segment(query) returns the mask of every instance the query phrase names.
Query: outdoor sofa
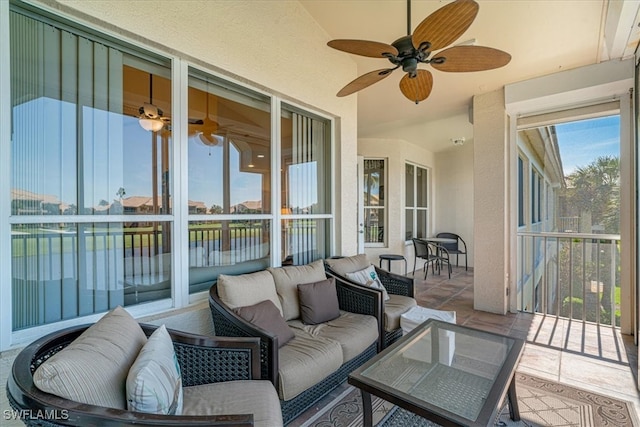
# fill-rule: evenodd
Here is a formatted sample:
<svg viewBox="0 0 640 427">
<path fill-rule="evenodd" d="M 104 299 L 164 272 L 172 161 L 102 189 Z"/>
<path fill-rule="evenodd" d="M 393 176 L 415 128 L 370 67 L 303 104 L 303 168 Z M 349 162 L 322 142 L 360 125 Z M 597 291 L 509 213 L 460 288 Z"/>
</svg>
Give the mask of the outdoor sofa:
<svg viewBox="0 0 640 427">
<path fill-rule="evenodd" d="M 211 288 L 209 299 L 216 336 L 260 337 L 262 377 L 270 380 L 278 391 L 284 423 L 288 423 L 346 380 L 349 373 L 375 355 L 380 344 L 379 325 L 382 320 L 381 294 L 373 289 L 357 286 L 326 274 L 323 261 L 319 260 L 305 265 L 279 267 L 236 276 L 221 275 Z M 308 318 L 322 313 L 328 306 L 332 319 Z M 255 307 L 268 307 L 269 314 L 265 316 Z"/>
<path fill-rule="evenodd" d="M 382 294 L 381 303 L 382 318 L 380 323 L 381 349 L 387 347 L 402 336 L 401 315 L 417 305 L 414 295 L 414 279 L 394 274 L 372 265 L 368 260 L 366 254 L 360 254 L 356 256 L 331 258 L 324 260 L 328 274 L 332 275 L 342 283 L 375 291 Z"/>
<path fill-rule="evenodd" d="M 207 426 L 279 426 L 283 424 L 277 395 L 271 382 L 260 380 L 259 341 L 255 338 L 237 338 L 211 337 L 184 333 L 167 329 L 163 326 L 139 325 L 122 307 L 117 307 L 95 324 L 72 327 L 46 335 L 24 348 L 15 359 L 6 386 L 6 391 L 14 418 L 20 418 L 26 425 L 111 426 L 131 425 L 176 426 L 198 425 Z M 160 361 L 168 359 L 171 364 L 178 363 L 179 380 L 166 389 L 153 388 L 156 374 L 165 374 L 166 366 L 159 368 Z M 147 343 L 152 343 L 154 335 L 164 339 L 165 350 L 173 347 L 174 354 L 160 355 L 157 347 L 142 358 Z M 142 399 L 137 399 L 135 410 L 127 409 L 133 403 L 128 390 L 135 391 L 136 397 L 153 398 L 142 403 Z M 176 395 L 182 404 L 182 415 L 168 415 L 175 412 Z M 142 412 L 142 405 L 150 405 L 152 411 L 159 412 L 163 409 L 171 409 L 162 414 Z M 170 406 L 162 405 L 162 396 L 169 396 Z M 128 388 L 130 380 L 136 387 Z"/>
</svg>

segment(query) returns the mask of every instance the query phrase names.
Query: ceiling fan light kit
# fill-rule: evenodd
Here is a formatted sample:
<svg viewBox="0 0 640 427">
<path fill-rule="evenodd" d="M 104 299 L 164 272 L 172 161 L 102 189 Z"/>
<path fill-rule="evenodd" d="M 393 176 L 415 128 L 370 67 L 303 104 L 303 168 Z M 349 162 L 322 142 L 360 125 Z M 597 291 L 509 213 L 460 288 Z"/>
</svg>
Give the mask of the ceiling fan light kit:
<svg viewBox="0 0 640 427">
<path fill-rule="evenodd" d="M 362 56 L 387 59 L 394 67 L 372 71 L 358 77 L 349 83 L 337 93 L 338 97 L 346 96 L 363 89 L 387 77 L 395 70 L 401 67 L 406 74 L 400 81 L 400 90 L 406 98 L 417 104 L 430 96 L 433 85 L 433 77 L 431 72 L 418 68 L 419 64 L 428 64 L 438 71 L 451 72 L 468 72 L 489 70 L 504 66 L 510 62 L 511 56 L 507 53 L 493 48 L 475 45 L 475 38 L 472 44 L 466 43 L 444 49 L 458 39 L 470 26 L 475 19 L 479 10 L 479 5 L 473 0 L 456 0 L 437 10 L 425 18 L 411 35 L 411 21 L 410 12 L 411 0 L 407 0 L 407 35 L 398 39 L 391 44 L 363 40 L 339 39 L 329 41 L 328 46 L 338 50 Z"/>
<path fill-rule="evenodd" d="M 163 111 L 155 105 L 153 103 L 153 74 L 149 74 L 149 103 L 144 103 L 139 109 L 140 116 L 138 118 L 140 126 L 146 131 L 157 132 L 163 129 L 165 125 L 165 122 L 163 117 Z"/>
<path fill-rule="evenodd" d="M 145 103 L 139 110 L 140 115 L 138 119 L 140 125 L 144 130 L 154 132 L 158 132 L 163 128 L 165 123 L 162 119 L 162 110 L 161 110 L 152 104 Z"/>
</svg>

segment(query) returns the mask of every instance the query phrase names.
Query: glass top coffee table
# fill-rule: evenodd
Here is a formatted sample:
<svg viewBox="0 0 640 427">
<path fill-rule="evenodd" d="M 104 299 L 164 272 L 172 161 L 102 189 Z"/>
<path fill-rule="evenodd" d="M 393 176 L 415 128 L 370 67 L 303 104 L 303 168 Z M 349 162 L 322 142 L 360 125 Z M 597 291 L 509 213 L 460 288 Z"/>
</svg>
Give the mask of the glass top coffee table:
<svg viewBox="0 0 640 427">
<path fill-rule="evenodd" d="M 508 398 L 511 420 L 519 420 L 514 374 L 524 346 L 523 340 L 469 328 L 433 319 L 429 319 L 350 374 L 348 382 L 362 391 L 364 426 L 372 426 L 371 393 L 413 413 L 442 425 L 481 426 L 493 425 L 500 405 L 506 394 Z"/>
</svg>

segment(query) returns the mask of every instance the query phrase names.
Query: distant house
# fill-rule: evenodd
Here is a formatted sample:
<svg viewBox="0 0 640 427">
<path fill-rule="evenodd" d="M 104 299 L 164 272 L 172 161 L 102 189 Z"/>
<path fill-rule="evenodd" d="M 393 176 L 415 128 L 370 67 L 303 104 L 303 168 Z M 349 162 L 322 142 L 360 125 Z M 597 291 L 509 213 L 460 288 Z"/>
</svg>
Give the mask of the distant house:
<svg viewBox="0 0 640 427">
<path fill-rule="evenodd" d="M 124 214 L 155 214 L 154 209 L 153 198 L 148 196 L 133 196 L 122 199 L 122 208 Z M 204 202 L 188 200 L 188 208 L 189 214 L 207 214 L 207 207 Z M 158 196 L 156 206 L 159 212 L 162 212 L 162 198 Z M 169 201 L 171 208 L 172 202 L 170 197 Z"/>
<path fill-rule="evenodd" d="M 12 215 L 59 215 L 63 213 L 63 208 L 68 209 L 69 205 L 65 205 L 54 196 L 50 195 L 42 195 L 19 189 L 11 189 L 11 207 Z"/>
<path fill-rule="evenodd" d="M 261 199 L 256 201 L 245 201 L 241 203 L 231 206 L 230 211 L 231 214 L 241 214 L 258 213 L 262 213 L 262 203 Z"/>
</svg>

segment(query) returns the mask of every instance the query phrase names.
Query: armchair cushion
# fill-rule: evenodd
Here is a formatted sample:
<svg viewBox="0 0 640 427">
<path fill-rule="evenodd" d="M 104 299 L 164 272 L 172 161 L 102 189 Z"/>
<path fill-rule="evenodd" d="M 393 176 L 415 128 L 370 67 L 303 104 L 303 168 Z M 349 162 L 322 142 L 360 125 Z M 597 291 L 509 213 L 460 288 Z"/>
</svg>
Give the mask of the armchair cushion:
<svg viewBox="0 0 640 427">
<path fill-rule="evenodd" d="M 367 259 L 366 254 L 361 254 L 357 255 L 348 257 L 331 259 L 332 258 L 324 260 L 331 270 L 332 270 L 337 274 L 342 276 L 346 276 L 346 273 L 354 272 L 368 267 L 370 263 Z"/>
<path fill-rule="evenodd" d="M 125 383 L 130 368 L 147 340 L 146 336 L 140 326 L 126 310 L 118 306 L 85 331 L 71 343 L 39 366 L 33 376 L 34 385 L 42 391 L 67 399 L 87 404 L 122 409 L 126 409 Z"/>
<path fill-rule="evenodd" d="M 180 369 L 174 349 L 172 340 L 164 324 L 152 333 L 147 342 L 140 351 L 127 376 L 126 387 L 128 410 L 140 412 L 169 415 L 180 415 L 182 411 L 183 395 Z"/>
<path fill-rule="evenodd" d="M 331 278 L 316 282 L 303 284 L 298 285 L 298 293 L 300 304 L 301 320 L 308 325 L 313 325 L 329 321 L 335 319 L 340 316 L 339 304 L 336 291 L 335 278 Z"/>
<path fill-rule="evenodd" d="M 390 298 L 385 288 L 379 278 L 373 265 L 369 265 L 369 266 L 361 270 L 353 272 L 347 272 L 346 277 L 356 282 L 382 291 L 383 295 L 383 299 L 386 301 Z"/>
<path fill-rule="evenodd" d="M 282 315 L 282 307 L 277 294 L 274 279 L 270 272 L 265 270 L 256 272 L 234 276 L 222 274 L 218 275 L 217 285 L 218 293 L 220 298 L 229 308 L 233 309 L 238 307 L 249 306 L 253 305 L 265 300 L 271 300 Z"/>
<path fill-rule="evenodd" d="M 401 327 L 401 315 L 405 313 L 413 307 L 417 306 L 416 300 L 414 298 L 398 295 L 391 294 L 389 300 L 385 302 L 384 311 L 384 330 L 390 332 L 395 330 Z"/>
<path fill-rule="evenodd" d="M 267 269 L 273 276 L 275 283 L 277 293 L 282 305 L 283 315 L 285 320 L 290 320 L 300 318 L 300 312 L 297 285 L 303 283 L 307 283 L 325 280 L 326 278 L 323 261 L 319 260 L 306 265 L 279 267 L 275 268 L 271 267 Z"/>
<path fill-rule="evenodd" d="M 253 414 L 254 426 L 259 427 L 283 426 L 282 414 L 277 393 L 271 382 L 264 380 L 236 380 L 188 387 L 184 387 L 184 402 L 183 415 L 215 415 L 238 414 Z M 211 396 L 215 396 L 215 405 L 211 400 Z"/>
<path fill-rule="evenodd" d="M 295 335 L 278 310 L 271 300 L 266 300 L 250 306 L 234 308 L 234 312 L 243 319 L 277 336 L 278 340 L 278 347 L 281 347 L 295 337 Z"/>
</svg>

